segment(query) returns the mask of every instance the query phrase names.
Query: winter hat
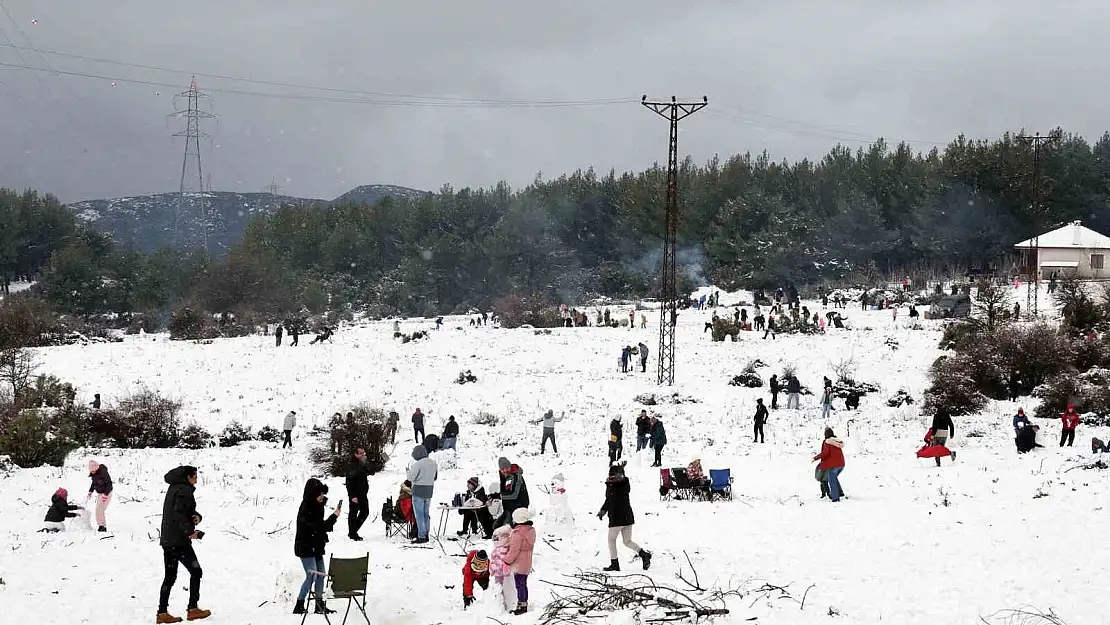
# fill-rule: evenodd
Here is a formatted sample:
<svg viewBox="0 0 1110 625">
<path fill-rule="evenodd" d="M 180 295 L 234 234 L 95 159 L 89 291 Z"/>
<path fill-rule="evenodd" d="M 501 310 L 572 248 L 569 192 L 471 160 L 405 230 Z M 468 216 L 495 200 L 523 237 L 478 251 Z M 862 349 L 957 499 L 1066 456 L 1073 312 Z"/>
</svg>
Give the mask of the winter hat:
<svg viewBox="0 0 1110 625">
<path fill-rule="evenodd" d="M 502 470 L 510 468 L 512 464 L 506 457 L 500 457 L 498 460 L 498 468 Z"/>
<path fill-rule="evenodd" d="M 58 488 L 55 493 L 55 496 L 61 497 L 63 499 L 68 499 L 68 491 L 64 488 Z"/>
<path fill-rule="evenodd" d="M 528 508 L 517 508 L 512 515 L 512 522 L 516 525 L 528 523 L 532 520 L 532 514 Z"/>
<path fill-rule="evenodd" d="M 1075 408 L 1074 405 L 1069 403 L 1067 406 L 1067 411 L 1074 411 Z"/>
<path fill-rule="evenodd" d="M 475 554 L 471 562 L 471 568 L 473 572 L 480 574 L 485 573 L 489 567 L 489 558 L 485 550 L 478 550 Z"/>
<path fill-rule="evenodd" d="M 553 417 L 553 410 L 550 409 L 546 411 L 544 416 L 549 418 Z"/>
<path fill-rule="evenodd" d="M 1017 412 L 1018 415 L 1024 415 L 1024 410 L 1021 408 L 1019 408 Z"/>
<path fill-rule="evenodd" d="M 88 469 L 90 474 L 95 472 L 99 469 L 100 465 L 94 460 L 88 460 Z"/>
<path fill-rule="evenodd" d="M 467 484 L 471 489 L 475 489 L 479 486 L 479 481 L 477 477 L 472 477 L 467 480 Z"/>
</svg>

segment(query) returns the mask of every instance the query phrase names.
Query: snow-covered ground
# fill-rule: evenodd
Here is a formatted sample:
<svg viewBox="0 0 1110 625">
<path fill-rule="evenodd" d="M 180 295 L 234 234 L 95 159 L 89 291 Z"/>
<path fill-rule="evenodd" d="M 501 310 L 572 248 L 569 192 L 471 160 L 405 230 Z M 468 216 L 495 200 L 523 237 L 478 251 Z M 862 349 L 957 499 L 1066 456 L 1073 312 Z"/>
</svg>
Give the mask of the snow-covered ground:
<svg viewBox="0 0 1110 625">
<path fill-rule="evenodd" d="M 293 524 L 304 481 L 315 473 L 306 463 L 307 427 L 354 403 L 370 402 L 404 415 L 394 458 L 371 481 L 371 517 L 358 544 L 345 538 L 345 517 L 332 536 L 329 554 L 371 556 L 369 612 L 375 625 L 536 622 L 552 590 L 544 581 L 563 582 L 563 574 L 606 566 L 605 525 L 594 516 L 603 499 L 608 423 L 614 415 L 624 419 L 626 455 L 634 448 L 635 395 L 653 391 L 658 317 L 651 315 L 649 329 L 557 329 L 549 334 L 468 326 L 463 318 L 451 318 L 428 340 L 404 345 L 393 339 L 390 322 L 340 329 L 332 344 L 274 348 L 271 336 L 221 340 L 205 345 L 169 341 L 165 335 L 128 337 L 124 342 L 37 350 L 44 370 L 76 384 L 86 398 L 99 391 L 106 403 L 145 384 L 184 401 L 186 418 L 217 432 L 229 421 L 278 426 L 288 409 L 302 416 L 292 451 L 254 442 L 233 449 L 74 452 L 65 467 L 16 471 L 0 480 L 0 596 L 11 623 L 153 623 L 162 569 L 157 539 L 166 471 L 183 463 L 201 468 L 196 496 L 208 535 L 195 546 L 204 569 L 201 605 L 214 611 L 211 623 L 296 623 L 289 612 L 303 573 L 293 553 Z M 745 332 L 738 343 L 713 343 L 702 327 L 712 311 L 683 311 L 678 320 L 675 392 L 698 402 L 649 407 L 668 427 L 664 464 L 683 467 L 697 453 L 706 468 L 732 468 L 737 498 L 730 502 L 658 501 L 658 474 L 647 457 L 631 459 L 636 540 L 656 554 L 650 574 L 658 583 L 682 586 L 676 575 L 690 557 L 703 585 L 752 593 L 726 600 L 732 613 L 715 622 L 898 624 L 974 623 L 998 610 L 1026 605 L 1055 609 L 1072 625 L 1100 623 L 1109 608 L 1100 554 L 1110 548 L 1103 502 L 1110 493 L 1105 473 L 1071 469 L 1089 450 L 1090 431 L 1081 427 L 1075 449 L 1060 450 L 1052 444 L 1059 426 L 1044 423 L 1044 448 L 1020 458 L 1012 451 L 1009 403 L 956 422 L 958 461 L 939 468 L 914 456 L 928 423 L 912 408 L 887 408 L 885 400 L 901 387 L 920 399 L 928 365 L 938 354 L 939 326 L 909 329 L 904 313 L 893 326 L 889 311 L 864 313 L 852 307 L 845 311 L 855 330 L 832 330 L 822 337 L 781 336 L 773 341 Z M 530 615 L 504 615 L 493 593 L 479 593 L 476 607 L 462 611 L 459 543 L 418 550 L 386 538 L 378 516 L 384 498 L 396 496 L 413 443 L 407 417 L 418 406 L 428 415 L 430 433 L 455 414 L 463 428 L 457 457 L 443 459 L 434 501 L 447 503 L 472 475 L 493 483 L 498 456 L 505 455 L 525 468 L 540 534 L 555 537 L 537 542 Z M 857 380 L 880 384 L 882 392 L 864 398 L 859 412 L 836 411 L 830 424 L 846 441 L 845 500 L 835 505 L 820 499 L 812 461 L 824 424 L 811 396 L 803 397 L 803 411 L 773 411 L 765 445 L 752 444 L 750 428 L 755 399 L 767 391 L 726 385 L 752 357 L 765 361 L 764 379 L 793 363 L 803 383 L 815 388 L 843 358 L 857 361 Z M 106 536 L 77 528 L 55 537 L 37 533 L 52 491 L 63 485 L 79 503 L 88 484 L 84 469 L 90 456 L 108 465 L 117 484 Z M 575 528 L 560 532 L 544 519 L 548 501 L 540 487 L 562 472 L 575 518 Z M 528 423 L 548 408 L 567 416 L 557 429 L 561 455 L 539 455 L 540 427 Z M 649 373 L 620 374 L 617 363 L 621 346 L 641 341 L 652 349 Z M 181 570 L 170 611 L 184 613 L 187 574 Z M 785 587 L 799 602 L 751 592 L 765 583 Z M 493 427 L 472 423 L 481 410 L 505 417 Z M 631 612 L 592 622 L 634 624 Z M 457 373 L 470 369 L 478 383 L 454 385 Z M 334 500 L 342 497 L 342 479 L 327 479 Z M 625 572 L 640 566 L 621 546 Z M 461 527 L 461 517 L 450 515 L 450 534 Z"/>
</svg>

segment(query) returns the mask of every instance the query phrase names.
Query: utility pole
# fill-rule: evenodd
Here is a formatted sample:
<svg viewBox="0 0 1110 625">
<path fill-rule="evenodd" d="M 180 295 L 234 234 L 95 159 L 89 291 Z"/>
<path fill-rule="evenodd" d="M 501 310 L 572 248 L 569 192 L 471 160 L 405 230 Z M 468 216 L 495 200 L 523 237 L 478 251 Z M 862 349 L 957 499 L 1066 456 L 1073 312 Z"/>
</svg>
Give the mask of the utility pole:
<svg viewBox="0 0 1110 625">
<path fill-rule="evenodd" d="M 266 188 L 272 199 L 276 199 L 277 195 L 281 192 L 281 187 L 276 183 L 276 179 L 272 179 L 271 184 L 266 187 Z"/>
<path fill-rule="evenodd" d="M 1038 317 L 1039 284 L 1040 280 L 1039 235 L 1044 225 L 1040 195 L 1041 189 L 1040 179 L 1041 151 L 1043 147 L 1055 142 L 1059 139 L 1058 135 L 1043 136 L 1038 132 L 1034 136 L 1020 135 L 1016 138 L 1028 145 L 1032 145 L 1033 151 L 1033 161 L 1031 199 L 1031 211 L 1033 218 L 1034 235 L 1033 240 L 1033 274 L 1031 284 L 1027 284 L 1027 295 L 1026 310 L 1031 319 Z"/>
<path fill-rule="evenodd" d="M 678 122 L 707 106 L 709 100 L 704 96 L 702 102 L 678 102 L 674 96 L 667 102 L 648 101 L 648 96 L 644 94 L 641 104 L 669 121 L 669 148 L 665 203 L 665 215 L 666 227 L 662 265 L 660 332 L 658 359 L 658 384 L 673 385 L 675 362 L 675 328 L 670 317 L 677 313 L 676 249 L 679 212 L 677 195 L 678 187 Z"/>
<path fill-rule="evenodd" d="M 180 233 L 182 216 L 184 211 L 184 200 L 187 188 L 187 170 L 190 159 L 195 160 L 197 173 L 197 192 L 195 196 L 200 202 L 200 216 L 205 254 L 208 255 L 208 228 L 204 192 L 205 188 L 200 149 L 200 139 L 210 137 L 207 133 L 200 130 L 200 119 L 214 119 L 215 115 L 200 109 L 199 103 L 202 98 L 211 100 L 209 95 L 199 91 L 194 75 L 188 91 L 175 95 L 175 106 L 178 98 L 184 98 L 186 102 L 185 108 L 176 111 L 169 116 L 184 119 L 184 129 L 172 136 L 185 138 L 184 154 L 182 164 L 178 203 L 175 215 L 174 230 L 175 243 L 180 244 Z"/>
</svg>

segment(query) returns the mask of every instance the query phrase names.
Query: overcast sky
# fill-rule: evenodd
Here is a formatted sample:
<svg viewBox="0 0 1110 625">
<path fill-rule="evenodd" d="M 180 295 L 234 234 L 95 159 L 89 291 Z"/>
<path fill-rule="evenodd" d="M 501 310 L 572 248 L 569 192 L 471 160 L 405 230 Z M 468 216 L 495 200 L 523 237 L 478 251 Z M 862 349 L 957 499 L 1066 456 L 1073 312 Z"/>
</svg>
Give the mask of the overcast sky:
<svg viewBox="0 0 1110 625">
<path fill-rule="evenodd" d="M 988 138 L 1019 127 L 1046 131 L 1058 125 L 1096 139 L 1106 128 L 1106 76 L 1110 74 L 1110 3 L 1106 0 L 931 0 L 927 2 L 783 0 L 693 0 L 683 3 L 648 0 L 322 0 L 193 0 L 189 3 L 142 0 L 0 0 L 0 43 L 185 71 L 168 72 L 0 47 L 0 63 L 44 68 L 39 72 L 0 66 L 0 185 L 48 190 L 66 201 L 170 191 L 178 189 L 183 148 L 178 123 L 165 117 L 174 110 L 173 94 L 188 88 L 191 72 L 398 95 L 402 105 L 382 106 L 380 97 L 197 77 L 220 121 L 205 125 L 213 140 L 202 143 L 204 166 L 217 190 L 261 191 L 275 178 L 287 194 L 330 199 L 359 184 L 396 184 L 434 190 L 445 184 L 481 187 L 505 180 L 517 186 L 579 168 L 639 170 L 666 158 L 666 123 L 638 105 L 639 96 L 710 98 L 710 106 L 681 125 L 680 150 L 697 159 L 765 149 L 775 158 L 819 157 L 840 140 L 853 146 L 875 136 L 916 141 L 923 151 L 958 134 Z M 627 98 L 629 102 L 609 105 L 521 108 L 412 105 L 417 100 L 452 97 L 494 100 L 587 101 Z M 219 89 L 309 97 L 305 100 L 226 93 Z M 320 102 L 319 97 L 359 99 L 359 103 Z M 104 76 L 95 78 L 50 74 L 52 70 Z M 170 83 L 177 88 L 128 82 Z"/>
</svg>

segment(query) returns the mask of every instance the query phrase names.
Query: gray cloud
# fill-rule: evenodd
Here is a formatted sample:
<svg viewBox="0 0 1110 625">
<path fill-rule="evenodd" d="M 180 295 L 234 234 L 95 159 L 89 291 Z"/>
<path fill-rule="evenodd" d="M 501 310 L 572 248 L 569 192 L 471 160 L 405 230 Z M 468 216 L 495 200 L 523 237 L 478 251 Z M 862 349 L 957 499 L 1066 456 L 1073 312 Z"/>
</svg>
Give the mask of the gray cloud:
<svg viewBox="0 0 1110 625">
<path fill-rule="evenodd" d="M 1105 130 L 1101 77 L 1110 69 L 1110 2 L 1076 0 L 1049 5 L 1039 0 L 937 1 L 909 6 L 880 0 L 833 3 L 782 0 L 771 3 L 704 0 L 679 8 L 657 0 L 448 2 L 425 0 L 394 1 L 198 0 L 191 4 L 125 0 L 103 3 L 6 0 L 14 22 L 0 14 L 1 37 L 38 48 L 206 73 L 379 92 L 532 100 L 710 96 L 710 107 L 683 124 L 680 148 L 700 161 L 716 154 L 767 150 L 776 158 L 819 157 L 840 139 L 853 145 L 881 134 L 891 140 L 946 141 L 959 132 L 986 138 L 1023 126 L 1042 131 L 1058 125 L 1094 138 Z M 550 176 L 581 167 L 640 169 L 666 157 L 666 123 L 634 103 L 610 106 L 516 109 L 415 106 L 399 107 L 289 100 L 213 92 L 213 111 L 221 117 L 203 157 L 216 189 L 259 191 L 274 178 L 291 194 L 331 198 L 358 184 L 389 183 L 432 189 L 496 183 L 527 184 L 539 170 Z M 45 55 L 53 69 L 181 85 L 177 89 L 0 68 L 0 185 L 48 189 L 67 201 L 177 189 L 182 147 L 165 115 L 173 110 L 172 93 L 188 88 L 189 76 Z M 201 88 L 349 96 L 201 78 Z M 36 53 L 0 47 L 0 63 L 44 65 Z"/>
</svg>

